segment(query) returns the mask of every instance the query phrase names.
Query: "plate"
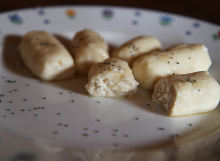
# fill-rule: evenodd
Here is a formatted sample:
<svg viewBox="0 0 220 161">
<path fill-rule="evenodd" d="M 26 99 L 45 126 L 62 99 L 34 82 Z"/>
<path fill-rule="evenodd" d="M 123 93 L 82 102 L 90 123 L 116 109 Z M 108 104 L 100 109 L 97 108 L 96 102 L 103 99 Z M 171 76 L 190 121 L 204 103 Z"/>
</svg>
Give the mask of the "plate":
<svg viewBox="0 0 220 161">
<path fill-rule="evenodd" d="M 71 39 L 77 31 L 87 28 L 94 30 L 101 34 L 108 43 L 111 51 L 126 41 L 136 36 L 149 35 L 157 38 L 162 44 L 163 48 L 179 43 L 202 43 L 208 48 L 213 63 L 209 71 L 212 76 L 220 83 L 219 69 L 220 65 L 220 26 L 199 20 L 166 13 L 134 8 L 122 8 L 110 6 L 61 6 L 53 7 L 35 8 L 8 12 L 0 14 L 0 52 L 1 56 L 0 71 L 0 128 L 0 160 L 20 160 L 24 159 L 35 160 L 72 160 L 76 161 L 99 160 L 129 160 L 134 161 L 147 160 L 163 160 L 202 159 L 215 159 L 219 157 L 219 152 L 220 114 L 220 106 L 208 113 L 186 117 L 171 118 L 159 107 L 151 101 L 151 93 L 139 88 L 135 97 L 121 99 L 90 97 L 84 87 L 87 82 L 87 77 L 78 75 L 68 80 L 48 82 L 42 81 L 33 75 L 23 64 L 17 51 L 18 44 L 25 33 L 31 30 L 45 30 L 53 34 L 68 48 Z"/>
</svg>

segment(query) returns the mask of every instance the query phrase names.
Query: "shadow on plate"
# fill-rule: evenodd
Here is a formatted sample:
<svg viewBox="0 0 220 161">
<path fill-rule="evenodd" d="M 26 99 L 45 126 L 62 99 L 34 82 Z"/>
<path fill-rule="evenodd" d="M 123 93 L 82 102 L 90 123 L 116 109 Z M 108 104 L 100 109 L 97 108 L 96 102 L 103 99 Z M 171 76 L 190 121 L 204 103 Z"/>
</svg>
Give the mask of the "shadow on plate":
<svg viewBox="0 0 220 161">
<path fill-rule="evenodd" d="M 212 60 L 212 64 L 209 70 L 210 75 L 214 78 L 215 78 L 215 79 L 220 85 L 220 76 L 219 71 L 220 67 L 220 63 L 216 62 L 218 61 Z"/>
<path fill-rule="evenodd" d="M 109 45 L 108 43 L 109 49 L 108 51 L 110 58 L 112 54 L 117 47 L 117 46 L 114 45 L 109 43 Z"/>
<path fill-rule="evenodd" d="M 147 111 L 155 114 L 165 116 L 163 117 L 168 117 L 168 116 L 165 111 L 161 108 L 155 103 L 152 100 L 152 92 L 150 91 L 148 91 L 139 87 L 138 86 L 138 90 L 135 96 L 131 98 L 125 98 L 125 99 L 135 105 L 133 106 L 136 107 L 144 109 L 144 111 Z"/>
<path fill-rule="evenodd" d="M 70 46 L 70 41 L 72 41 L 68 38 L 62 35 L 58 34 L 54 34 L 53 36 L 59 40 L 70 53 L 71 53 Z"/>
<path fill-rule="evenodd" d="M 18 35 L 7 35 L 4 39 L 3 45 L 2 56 L 4 65 L 9 71 L 14 73 L 18 75 L 20 75 L 26 77 L 33 77 L 33 75 L 30 70 L 25 67 L 21 59 L 18 51 L 17 50 L 18 47 L 21 41 L 22 37 Z"/>
</svg>

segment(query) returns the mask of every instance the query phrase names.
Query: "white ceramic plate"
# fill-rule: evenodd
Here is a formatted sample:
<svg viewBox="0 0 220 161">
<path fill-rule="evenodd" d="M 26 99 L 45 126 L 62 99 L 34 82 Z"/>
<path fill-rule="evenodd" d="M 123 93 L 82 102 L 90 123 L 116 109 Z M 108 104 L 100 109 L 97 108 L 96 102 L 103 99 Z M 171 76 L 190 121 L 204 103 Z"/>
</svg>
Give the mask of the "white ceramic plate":
<svg viewBox="0 0 220 161">
<path fill-rule="evenodd" d="M 37 8 L 7 12 L 0 15 L 0 100 L 0 160 L 7 160 L 27 158 L 31 160 L 72 160 L 76 161 L 93 160 L 142 160 L 158 157 L 162 160 L 180 160 L 180 158 L 217 158 L 220 153 L 212 153 L 219 150 L 219 146 L 215 146 L 219 137 L 220 117 L 218 107 L 210 113 L 186 117 L 172 118 L 168 117 L 164 111 L 151 101 L 151 94 L 139 88 L 135 97 L 128 99 L 97 98 L 89 97 L 84 87 L 88 78 L 81 76 L 76 76 L 68 80 L 51 82 L 44 82 L 35 77 L 22 63 L 16 50 L 23 34 L 31 30 L 45 30 L 53 34 L 68 47 L 69 41 L 77 31 L 87 28 L 95 30 L 102 35 L 113 49 L 133 37 L 141 35 L 150 35 L 159 39 L 162 44 L 163 48 L 179 43 L 202 43 L 207 46 L 213 63 L 210 69 L 210 74 L 220 83 L 219 69 L 220 65 L 220 27 L 206 22 L 166 13 L 130 8 L 120 8 L 108 6 L 91 7 L 85 6 L 64 6 L 56 7 Z M 206 153 L 202 155 L 194 155 L 204 149 Z"/>
</svg>

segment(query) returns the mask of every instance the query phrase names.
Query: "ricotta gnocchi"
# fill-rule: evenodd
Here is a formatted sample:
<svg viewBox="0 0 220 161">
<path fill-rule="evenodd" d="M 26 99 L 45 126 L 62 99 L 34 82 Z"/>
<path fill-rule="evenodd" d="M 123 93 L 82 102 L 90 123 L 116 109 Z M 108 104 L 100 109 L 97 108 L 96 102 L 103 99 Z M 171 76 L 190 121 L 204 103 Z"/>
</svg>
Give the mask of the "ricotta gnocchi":
<svg viewBox="0 0 220 161">
<path fill-rule="evenodd" d="M 47 32 L 45 31 L 30 31 L 24 35 L 20 44 L 18 48 L 18 50 L 23 61 L 26 66 L 37 76 L 41 79 L 44 80 L 48 81 L 61 79 L 65 79 L 73 76 L 74 72 L 74 61 L 71 55 L 61 43 L 53 36 Z"/>
<path fill-rule="evenodd" d="M 190 115 L 200 113 L 204 113 L 213 110 L 218 105 L 220 96 L 220 90 L 218 82 L 213 78 L 205 71 L 196 72 L 188 74 L 169 76 L 162 78 L 156 83 L 152 97 L 154 102 L 155 102 L 159 105 L 167 112 L 169 116 L 179 116 Z"/>
<path fill-rule="evenodd" d="M 90 94 L 90 95 L 94 96 L 111 97 L 132 97 L 137 91 L 137 87 L 138 83 L 134 78 L 131 70 L 127 63 L 127 62 L 124 61 L 116 58 L 108 58 L 110 59 L 106 59 L 104 62 L 98 63 L 93 65 L 90 70 L 88 76 L 88 82 L 85 87 Z"/>
</svg>

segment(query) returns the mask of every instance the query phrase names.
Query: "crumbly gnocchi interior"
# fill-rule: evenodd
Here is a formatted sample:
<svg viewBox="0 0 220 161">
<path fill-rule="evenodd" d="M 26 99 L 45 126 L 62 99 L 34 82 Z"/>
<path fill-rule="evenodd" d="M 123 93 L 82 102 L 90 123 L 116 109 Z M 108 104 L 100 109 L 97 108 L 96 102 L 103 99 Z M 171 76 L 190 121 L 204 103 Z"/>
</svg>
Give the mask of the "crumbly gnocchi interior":
<svg viewBox="0 0 220 161">
<path fill-rule="evenodd" d="M 94 96 L 111 97 L 132 97 L 137 91 L 137 87 L 138 83 L 134 78 L 132 72 L 132 71 L 128 65 L 128 63 L 122 60 L 115 58 L 110 58 L 103 61 L 105 62 L 94 64 L 91 68 L 88 75 L 88 82 L 85 87 L 90 94 L 90 95 Z"/>
</svg>

